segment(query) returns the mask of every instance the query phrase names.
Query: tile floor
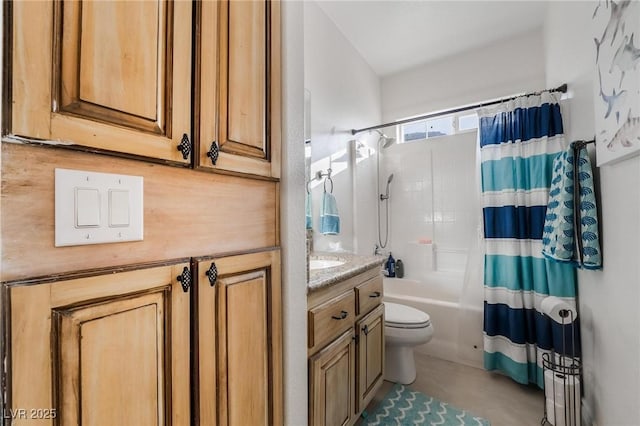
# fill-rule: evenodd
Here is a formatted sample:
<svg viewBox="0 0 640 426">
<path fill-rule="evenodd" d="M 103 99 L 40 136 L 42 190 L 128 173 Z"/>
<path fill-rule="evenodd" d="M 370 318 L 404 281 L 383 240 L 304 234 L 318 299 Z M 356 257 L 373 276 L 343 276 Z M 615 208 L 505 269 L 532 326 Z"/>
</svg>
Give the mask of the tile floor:
<svg viewBox="0 0 640 426">
<path fill-rule="evenodd" d="M 527 386 L 521 385 L 502 375 L 455 363 L 426 355 L 416 353 L 416 365 L 418 372 L 416 381 L 408 387 L 489 420 L 492 426 L 532 426 L 539 425 L 543 416 L 544 395 L 543 391 L 534 386 Z M 372 412 L 377 404 L 391 388 L 393 383 L 385 382 L 366 410 Z"/>
</svg>

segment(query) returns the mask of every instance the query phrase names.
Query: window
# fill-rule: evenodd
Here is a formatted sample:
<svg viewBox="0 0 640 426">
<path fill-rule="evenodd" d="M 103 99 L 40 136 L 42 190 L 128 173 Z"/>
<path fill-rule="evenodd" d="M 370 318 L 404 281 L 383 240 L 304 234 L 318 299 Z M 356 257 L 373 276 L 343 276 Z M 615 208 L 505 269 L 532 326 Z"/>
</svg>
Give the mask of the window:
<svg viewBox="0 0 640 426">
<path fill-rule="evenodd" d="M 459 132 L 473 130 L 479 128 L 479 122 L 477 114 L 473 113 L 468 115 L 458 116 L 458 125 L 457 127 Z"/>
<path fill-rule="evenodd" d="M 468 114 L 461 115 L 447 115 L 405 124 L 400 126 L 400 143 L 408 142 L 442 136 L 453 135 L 457 133 L 470 131 L 478 128 L 478 118 L 476 113 Z"/>
<path fill-rule="evenodd" d="M 418 121 L 420 122 L 409 123 L 402 126 L 402 132 L 403 136 L 402 140 L 405 142 L 410 141 L 424 139 L 427 137 L 427 130 L 426 121 Z"/>
</svg>

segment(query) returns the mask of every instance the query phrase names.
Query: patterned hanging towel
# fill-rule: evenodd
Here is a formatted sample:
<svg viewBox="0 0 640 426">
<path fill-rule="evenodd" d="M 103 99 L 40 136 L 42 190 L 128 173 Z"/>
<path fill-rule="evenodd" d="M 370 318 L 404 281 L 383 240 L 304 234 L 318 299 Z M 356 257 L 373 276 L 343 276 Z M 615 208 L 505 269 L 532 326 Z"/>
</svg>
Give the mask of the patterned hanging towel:
<svg viewBox="0 0 640 426">
<path fill-rule="evenodd" d="M 565 151 L 561 153 L 554 159 L 552 185 L 550 189 L 542 241 L 543 245 L 542 253 L 547 258 L 561 262 L 567 262 L 575 264 L 578 268 L 593 269 L 602 269 L 598 229 L 597 211 L 591 164 L 586 147 L 574 143 Z M 576 231 L 580 233 L 576 239 Z"/>
</svg>

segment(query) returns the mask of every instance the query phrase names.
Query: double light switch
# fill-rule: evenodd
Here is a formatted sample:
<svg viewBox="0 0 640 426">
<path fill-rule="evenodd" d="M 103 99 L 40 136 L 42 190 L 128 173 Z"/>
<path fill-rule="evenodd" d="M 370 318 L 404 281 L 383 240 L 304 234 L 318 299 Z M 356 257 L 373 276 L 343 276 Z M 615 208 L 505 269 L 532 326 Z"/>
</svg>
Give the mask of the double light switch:
<svg viewBox="0 0 640 426">
<path fill-rule="evenodd" d="M 55 222 L 55 246 L 65 246 L 143 240 L 143 177 L 61 169 L 55 169 Z"/>
</svg>

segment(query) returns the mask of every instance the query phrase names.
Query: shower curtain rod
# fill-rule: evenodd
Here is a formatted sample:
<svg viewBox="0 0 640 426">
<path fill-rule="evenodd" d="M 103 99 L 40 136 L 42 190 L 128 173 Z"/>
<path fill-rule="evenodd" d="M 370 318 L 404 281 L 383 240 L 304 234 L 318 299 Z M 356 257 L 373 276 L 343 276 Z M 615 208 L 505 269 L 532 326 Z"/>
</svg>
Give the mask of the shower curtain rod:
<svg viewBox="0 0 640 426">
<path fill-rule="evenodd" d="M 522 96 L 538 95 L 543 92 L 534 92 L 523 95 L 513 96 L 514 97 L 503 98 L 493 101 L 485 102 L 438 112 L 392 122 L 364 128 L 351 130 L 352 135 L 365 131 L 378 129 L 391 126 L 409 123 L 412 122 L 456 113 L 493 105 L 516 99 Z M 567 85 L 566 83 L 556 88 L 545 91 L 567 93 Z"/>
</svg>

